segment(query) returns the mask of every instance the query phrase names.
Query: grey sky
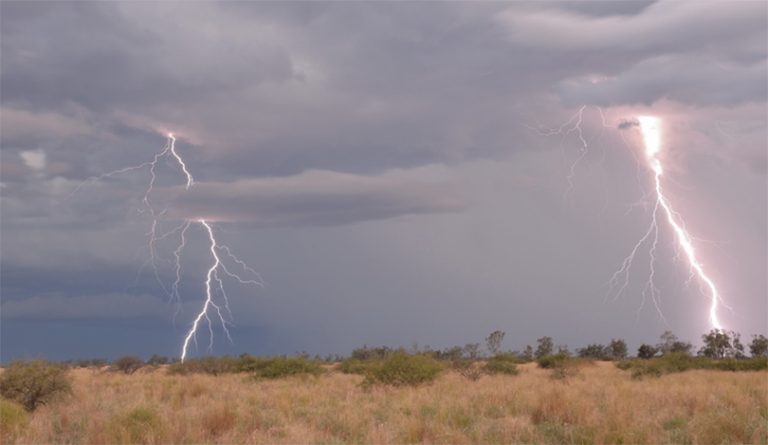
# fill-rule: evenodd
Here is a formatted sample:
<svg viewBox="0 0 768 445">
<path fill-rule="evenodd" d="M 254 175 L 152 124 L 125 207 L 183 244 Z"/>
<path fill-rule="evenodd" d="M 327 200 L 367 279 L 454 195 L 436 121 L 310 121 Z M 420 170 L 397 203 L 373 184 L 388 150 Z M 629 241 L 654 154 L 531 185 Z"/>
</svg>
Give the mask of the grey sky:
<svg viewBox="0 0 768 445">
<path fill-rule="evenodd" d="M 545 334 L 572 346 L 624 337 L 634 346 L 668 329 L 692 341 L 707 329 L 707 300 L 674 250 L 671 231 L 662 228 L 656 268 L 665 322 L 642 293 L 648 270 L 647 252 L 640 255 L 625 294 L 614 300 L 604 285 L 645 230 L 651 216 L 648 172 L 637 162 L 643 155 L 635 116 L 649 114 L 663 118 L 666 191 L 694 237 L 703 262 L 732 309 L 721 312 L 725 326 L 749 335 L 768 331 L 767 191 L 768 6 L 763 2 L 273 2 L 5 2 L 1 2 L 1 129 L 2 311 L 2 359 L 41 355 L 59 358 L 161 353 L 177 356 L 183 335 L 202 300 L 202 278 L 209 263 L 205 234 L 193 227 L 181 287 L 184 304 L 178 319 L 146 263 L 149 216 L 139 211 L 149 175 L 146 169 L 78 185 L 105 172 L 150 161 L 170 130 L 197 184 L 187 191 L 177 165 L 160 163 L 154 201 L 163 209 L 166 230 L 188 217 L 215 220 L 218 235 L 264 277 L 264 289 L 230 286 L 233 345 L 218 330 L 214 353 L 344 352 L 363 344 L 448 346 L 481 340 L 490 330 L 506 330 L 505 348 L 517 349 Z M 587 151 L 570 173 L 583 148 L 576 134 L 542 136 L 572 118 L 581 107 Z M 161 242 L 160 280 L 173 282 L 172 242 Z"/>
</svg>

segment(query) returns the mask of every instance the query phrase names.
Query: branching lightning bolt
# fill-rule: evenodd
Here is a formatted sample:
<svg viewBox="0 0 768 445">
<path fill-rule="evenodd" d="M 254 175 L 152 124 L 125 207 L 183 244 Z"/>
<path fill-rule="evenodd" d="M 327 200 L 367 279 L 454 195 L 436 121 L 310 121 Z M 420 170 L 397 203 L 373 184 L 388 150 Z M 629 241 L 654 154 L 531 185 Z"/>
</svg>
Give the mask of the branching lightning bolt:
<svg viewBox="0 0 768 445">
<path fill-rule="evenodd" d="M 612 294 L 617 298 L 624 293 L 629 285 L 630 271 L 637 255 L 644 245 L 648 245 L 649 265 L 650 271 L 642 293 L 642 299 L 638 312 L 644 307 L 646 301 L 650 299 L 662 320 L 666 321 L 661 309 L 659 298 L 660 292 L 654 281 L 656 274 L 656 260 L 660 230 L 659 222 L 664 220 L 674 233 L 676 256 L 684 255 L 690 267 L 690 273 L 685 285 L 695 278 L 699 279 L 702 291 L 710 296 L 709 321 L 714 329 L 723 329 L 718 316 L 718 309 L 721 304 L 726 307 L 713 280 L 706 274 L 694 248 L 692 238 L 685 228 L 681 217 L 672 207 L 668 199 L 663 193 L 662 180 L 663 168 L 660 156 L 661 148 L 660 118 L 649 116 L 642 116 L 638 119 L 645 146 L 645 156 L 641 159 L 632 152 L 638 162 L 637 181 L 641 183 L 641 164 L 653 171 L 653 190 L 645 193 L 641 202 L 653 195 L 653 205 L 650 224 L 608 282 Z M 562 136 L 561 144 L 570 134 L 576 134 L 580 143 L 579 154 L 571 164 L 566 178 L 568 185 L 565 196 L 570 194 L 574 186 L 573 181 L 578 165 L 588 153 L 589 145 L 582 129 L 583 119 L 586 106 L 581 106 L 569 119 L 558 127 L 546 128 L 540 125 L 536 128 L 525 125 L 541 136 Z M 610 128 L 602 109 L 598 108 L 603 128 Z M 630 146 L 623 134 L 619 133 L 626 146 Z"/>
<path fill-rule="evenodd" d="M 167 232 L 158 235 L 159 222 L 167 210 L 156 211 L 152 203 L 151 198 L 157 178 L 157 166 L 161 159 L 171 159 L 178 164 L 186 179 L 185 189 L 189 190 L 194 184 L 194 179 L 183 159 L 176 150 L 176 137 L 169 132 L 167 142 L 162 151 L 154 155 L 153 160 L 134 166 L 127 167 L 89 178 L 74 189 L 70 196 L 78 192 L 84 185 L 122 174 L 144 169 L 149 169 L 150 178 L 142 199 L 143 212 L 148 212 L 152 219 L 150 229 L 147 235 L 149 239 L 148 243 L 149 257 L 146 263 L 152 265 L 154 277 L 172 302 L 176 303 L 177 309 L 174 315 L 174 321 L 180 310 L 181 304 L 180 286 L 182 279 L 182 255 L 187 244 L 188 231 L 193 224 L 199 224 L 205 231 L 209 243 L 209 250 L 213 263 L 208 269 L 204 283 L 205 300 L 203 306 L 194 319 L 184 338 L 180 357 L 182 362 L 187 358 L 190 340 L 197 343 L 196 335 L 204 319 L 207 324 L 209 333 L 209 350 L 212 349 L 214 336 L 212 314 L 214 313 L 228 339 L 232 341 L 228 327 L 232 315 L 221 274 L 237 281 L 241 284 L 263 286 L 263 282 L 257 272 L 234 254 L 229 247 L 217 241 L 212 225 L 204 219 L 186 220 Z M 178 243 L 173 251 L 174 279 L 169 288 L 162 280 L 158 265 L 159 259 L 156 246 L 159 241 L 178 234 Z M 233 271 L 228 267 L 223 258 L 238 267 L 243 271 Z M 249 274 L 252 278 L 244 278 L 242 274 Z M 217 292 L 221 298 L 216 298 Z"/>
<path fill-rule="evenodd" d="M 691 277 L 698 277 L 703 289 L 710 296 L 709 321 L 714 329 L 722 330 L 722 325 L 718 317 L 718 310 L 719 304 L 724 304 L 714 282 L 705 272 L 702 264 L 696 254 L 691 237 L 685 228 L 680 215 L 675 212 L 663 192 L 662 181 L 663 167 L 659 156 L 662 148 L 661 143 L 660 118 L 641 115 L 638 119 L 645 146 L 645 160 L 647 165 L 653 173 L 653 179 L 655 199 L 651 222 L 646 232 L 635 245 L 620 267 L 612 277 L 608 284 L 619 287 L 616 296 L 624 292 L 629 282 L 629 273 L 638 250 L 650 239 L 652 244 L 649 250 L 650 262 L 650 274 L 643 292 L 644 299 L 650 297 L 662 319 L 664 318 L 659 306 L 658 291 L 654 283 L 656 255 L 659 231 L 659 217 L 664 218 L 674 233 L 678 249 L 685 255 L 690 267 Z"/>
</svg>

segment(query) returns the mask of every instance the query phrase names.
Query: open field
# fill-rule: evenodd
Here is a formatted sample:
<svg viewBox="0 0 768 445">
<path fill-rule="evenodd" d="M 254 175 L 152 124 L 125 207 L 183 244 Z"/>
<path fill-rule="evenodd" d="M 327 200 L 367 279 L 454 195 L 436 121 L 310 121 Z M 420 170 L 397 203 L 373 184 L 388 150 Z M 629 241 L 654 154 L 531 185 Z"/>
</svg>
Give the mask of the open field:
<svg viewBox="0 0 768 445">
<path fill-rule="evenodd" d="M 2 443 L 447 443 L 766 443 L 768 439 L 768 372 L 735 372 L 696 370 L 637 380 L 608 361 L 582 365 L 576 375 L 560 380 L 551 378 L 551 372 L 533 364 L 519 365 L 519 376 L 485 376 L 473 382 L 452 371 L 444 372 L 434 383 L 415 387 L 361 386 L 362 376 L 330 372 L 317 377 L 301 377 L 256 381 L 243 374 L 204 375 L 169 375 L 162 368 L 130 375 L 89 369 L 74 369 L 72 394 L 65 399 L 36 409 L 21 430 L 10 431 L 4 418 Z"/>
</svg>

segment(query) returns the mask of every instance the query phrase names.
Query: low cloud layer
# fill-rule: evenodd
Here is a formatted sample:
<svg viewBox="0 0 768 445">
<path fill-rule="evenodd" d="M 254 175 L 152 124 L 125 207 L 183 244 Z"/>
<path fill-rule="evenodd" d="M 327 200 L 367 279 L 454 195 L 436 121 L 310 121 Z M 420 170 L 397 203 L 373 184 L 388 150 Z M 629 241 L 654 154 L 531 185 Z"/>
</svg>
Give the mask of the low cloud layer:
<svg viewBox="0 0 768 445">
<path fill-rule="evenodd" d="M 72 296 L 57 295 L 53 296 L 34 296 L 26 298 L 10 300 L 3 302 L 1 307 L 4 318 L 14 320 L 72 320 L 128 318 L 143 318 L 147 317 L 167 319 L 170 306 L 154 296 L 145 295 L 109 294 L 107 295 Z"/>
<path fill-rule="evenodd" d="M 465 205 L 455 186 L 426 179 L 434 169 L 424 168 L 413 171 L 391 171 L 377 176 L 365 176 L 324 171 L 309 171 L 297 176 L 278 178 L 241 180 L 229 183 L 197 183 L 189 190 L 177 191 L 177 197 L 169 207 L 169 217 L 184 219 L 206 219 L 215 222 L 231 222 L 267 226 L 332 225 L 391 218 L 411 214 L 453 212 L 463 210 Z"/>
</svg>

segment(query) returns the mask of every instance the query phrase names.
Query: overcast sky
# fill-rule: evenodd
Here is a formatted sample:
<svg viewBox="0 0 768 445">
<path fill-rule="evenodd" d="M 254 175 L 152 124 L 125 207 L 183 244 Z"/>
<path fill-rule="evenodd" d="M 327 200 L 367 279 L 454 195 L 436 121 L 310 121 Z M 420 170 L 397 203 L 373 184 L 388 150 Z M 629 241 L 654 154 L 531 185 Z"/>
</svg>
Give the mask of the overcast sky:
<svg viewBox="0 0 768 445">
<path fill-rule="evenodd" d="M 166 293 L 176 275 L 172 261 L 178 233 L 157 242 L 157 275 L 147 261 L 151 217 L 142 201 L 150 176 L 146 167 L 90 182 L 88 178 L 153 160 L 172 131 L 195 184 L 187 191 L 182 170 L 168 158 L 160 159 L 152 202 L 160 215 L 159 232 L 169 231 L 188 218 L 213 220 L 216 237 L 263 277 L 263 288 L 226 281 L 232 314 L 231 343 L 215 323 L 213 353 L 345 353 L 362 344 L 442 347 L 480 341 L 492 330 L 506 330 L 504 349 L 520 349 L 546 334 L 571 347 L 625 337 L 633 349 L 668 329 L 694 343 L 708 328 L 709 297 L 694 280 L 669 228 L 661 223 L 655 266 L 659 311 L 643 293 L 649 273 L 649 245 L 640 248 L 621 296 L 606 285 L 650 224 L 654 200 L 636 115 L 661 117 L 665 192 L 695 241 L 698 255 L 729 307 L 719 313 L 724 326 L 748 336 L 768 331 L 767 170 L 768 7 L 765 2 L 350 2 L 98 2 L 1 2 L 1 211 L 2 227 L 0 357 L 111 358 L 126 354 L 178 356 L 183 338 L 204 299 L 204 276 L 212 261 L 202 226 L 192 224 L 182 262 L 180 314 Z M 208 354 L 206 328 L 191 355 Z"/>
</svg>

